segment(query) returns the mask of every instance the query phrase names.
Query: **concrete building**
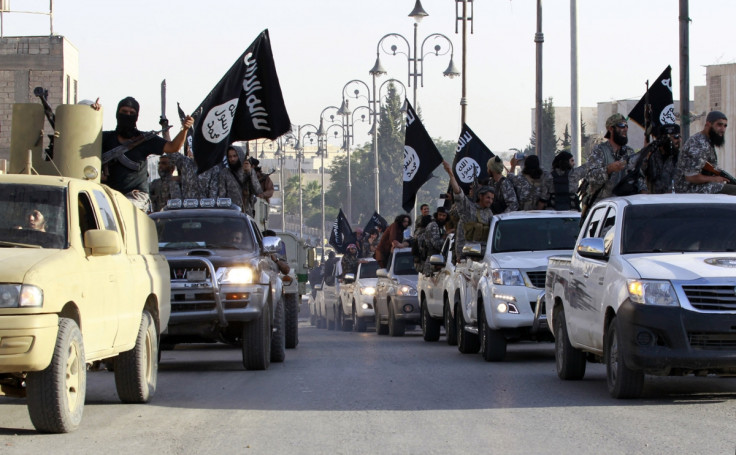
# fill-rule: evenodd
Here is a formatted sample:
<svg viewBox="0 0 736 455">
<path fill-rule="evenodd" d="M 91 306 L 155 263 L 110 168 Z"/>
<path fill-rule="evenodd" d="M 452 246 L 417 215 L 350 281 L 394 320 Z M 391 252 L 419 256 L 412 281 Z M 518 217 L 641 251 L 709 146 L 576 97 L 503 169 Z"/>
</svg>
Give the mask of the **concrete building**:
<svg viewBox="0 0 736 455">
<path fill-rule="evenodd" d="M 732 174 L 736 173 L 736 130 L 733 125 L 736 120 L 736 63 L 713 65 L 706 66 L 706 87 L 696 87 L 696 98 L 693 111 L 696 118 L 691 124 L 690 135 L 702 130 L 707 113 L 713 110 L 722 111 L 729 120 L 730 125 L 726 130 L 724 147 L 717 149 L 719 167 Z"/>
<path fill-rule="evenodd" d="M 0 38 L 0 159 L 8 159 L 10 152 L 10 133 L 12 126 L 12 104 L 17 103 L 36 103 L 40 101 L 33 95 L 34 87 L 42 87 L 48 91 L 48 101 L 52 107 L 65 103 L 77 103 L 79 86 L 79 75 L 78 66 L 79 58 L 77 49 L 62 35 L 43 36 L 4 37 Z M 52 134 L 51 129 L 47 124 L 47 134 Z"/>
</svg>

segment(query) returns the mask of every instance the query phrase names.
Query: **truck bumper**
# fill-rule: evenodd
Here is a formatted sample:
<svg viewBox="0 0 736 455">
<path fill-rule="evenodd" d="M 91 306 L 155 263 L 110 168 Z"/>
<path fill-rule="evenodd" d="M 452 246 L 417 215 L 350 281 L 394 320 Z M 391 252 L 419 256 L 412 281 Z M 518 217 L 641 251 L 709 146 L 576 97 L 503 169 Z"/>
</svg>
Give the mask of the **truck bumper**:
<svg viewBox="0 0 736 455">
<path fill-rule="evenodd" d="M 365 295 L 367 296 L 361 296 L 360 301 L 356 308 L 356 314 L 358 317 L 372 319 L 375 317 L 375 312 L 373 306 L 373 296 Z"/>
<path fill-rule="evenodd" d="M 418 296 L 395 296 L 397 295 L 391 297 L 391 301 L 396 319 L 403 320 L 410 322 L 412 321 L 416 323 L 420 323 L 420 310 Z"/>
<path fill-rule="evenodd" d="M 55 348 L 58 329 L 58 316 L 54 314 L 34 315 L 5 315 L 0 318 L 0 373 L 16 373 L 28 371 L 41 371 L 49 365 Z"/>
<path fill-rule="evenodd" d="M 685 374 L 694 372 L 717 373 L 736 373 L 736 314 L 722 313 L 706 313 L 687 310 L 679 307 L 659 307 L 640 305 L 627 301 L 621 306 L 617 315 L 621 322 L 619 325 L 624 343 L 623 359 L 629 368 L 644 370 L 650 374 Z"/>
</svg>

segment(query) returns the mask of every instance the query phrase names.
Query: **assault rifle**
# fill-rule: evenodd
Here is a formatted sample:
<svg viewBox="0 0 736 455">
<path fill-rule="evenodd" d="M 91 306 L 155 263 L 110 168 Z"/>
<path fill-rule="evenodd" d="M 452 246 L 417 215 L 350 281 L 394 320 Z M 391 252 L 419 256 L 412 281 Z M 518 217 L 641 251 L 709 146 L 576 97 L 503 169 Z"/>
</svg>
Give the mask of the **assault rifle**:
<svg viewBox="0 0 736 455">
<path fill-rule="evenodd" d="M 735 177 L 723 170 L 718 169 L 710 163 L 706 161 L 705 165 L 703 167 L 703 171 L 713 175 L 722 177 L 727 179 L 728 183 L 736 185 L 736 177 Z"/>
<path fill-rule="evenodd" d="M 33 92 L 40 100 L 44 108 L 45 115 L 52 129 L 55 129 L 55 115 L 52 108 L 48 102 L 47 98 L 48 96 L 48 91 L 42 87 L 35 87 Z M 52 160 L 53 158 L 54 141 L 56 134 L 49 134 L 49 144 L 45 151 L 46 156 L 46 160 Z M 40 142 L 42 136 L 38 138 Z"/>
<path fill-rule="evenodd" d="M 127 158 L 124 154 L 128 151 L 133 149 L 141 144 L 166 131 L 172 127 L 168 125 L 168 127 L 158 131 L 151 131 L 132 138 L 120 145 L 108 151 L 102 153 L 102 165 L 106 164 L 113 160 L 118 159 L 121 164 L 133 170 L 138 170 L 138 164 Z"/>
</svg>

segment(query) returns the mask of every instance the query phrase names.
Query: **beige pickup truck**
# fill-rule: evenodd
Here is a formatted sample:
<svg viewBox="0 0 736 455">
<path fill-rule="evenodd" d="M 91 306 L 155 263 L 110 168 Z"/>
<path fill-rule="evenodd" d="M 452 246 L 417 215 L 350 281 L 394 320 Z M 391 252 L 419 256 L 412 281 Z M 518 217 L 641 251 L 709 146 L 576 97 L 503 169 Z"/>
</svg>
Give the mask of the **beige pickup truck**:
<svg viewBox="0 0 736 455">
<path fill-rule="evenodd" d="M 168 262 L 159 252 L 154 222 L 121 194 L 95 181 L 96 168 L 87 161 L 85 173 L 89 179 L 44 175 L 0 175 L 0 337 L 0 396 L 25 397 L 32 423 L 39 431 L 57 433 L 73 431 L 80 423 L 84 408 L 87 370 L 106 368 L 114 371 L 118 397 L 126 403 L 144 403 L 150 400 L 156 389 L 159 333 L 167 327 L 170 311 L 170 283 Z M 92 148 L 99 134 L 100 114 L 84 106 L 66 106 L 58 111 L 56 126 L 60 133 L 55 152 L 56 167 L 62 170 Z M 41 151 L 29 146 L 31 158 L 23 162 L 22 155 L 11 152 L 10 172 L 41 170 L 50 165 L 41 158 Z M 98 126 L 87 132 L 60 129 L 66 114 L 70 120 L 78 113 L 82 120 L 76 124 Z M 21 113 L 13 121 L 14 127 L 19 119 L 32 122 Z M 75 141 L 87 144 L 86 148 L 72 146 Z"/>
</svg>

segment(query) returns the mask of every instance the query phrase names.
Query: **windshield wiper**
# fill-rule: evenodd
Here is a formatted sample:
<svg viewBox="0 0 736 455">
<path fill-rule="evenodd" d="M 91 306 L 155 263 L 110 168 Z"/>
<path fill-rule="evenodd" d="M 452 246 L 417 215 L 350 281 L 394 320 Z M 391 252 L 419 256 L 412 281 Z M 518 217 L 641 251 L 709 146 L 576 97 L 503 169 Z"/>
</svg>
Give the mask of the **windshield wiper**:
<svg viewBox="0 0 736 455">
<path fill-rule="evenodd" d="M 39 245 L 31 244 L 18 243 L 14 242 L 2 241 L 0 239 L 0 246 L 7 247 L 13 247 L 34 248 L 43 248 Z"/>
</svg>

